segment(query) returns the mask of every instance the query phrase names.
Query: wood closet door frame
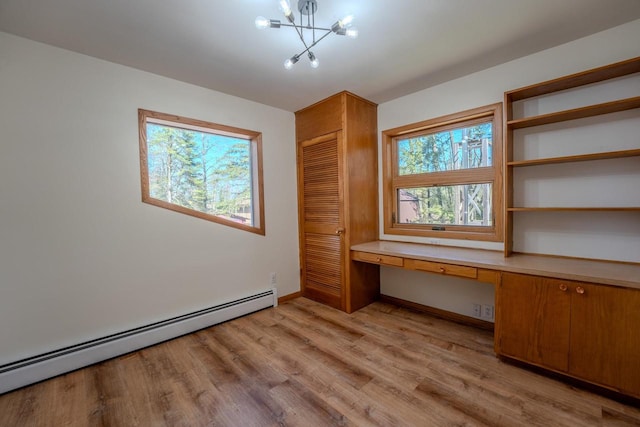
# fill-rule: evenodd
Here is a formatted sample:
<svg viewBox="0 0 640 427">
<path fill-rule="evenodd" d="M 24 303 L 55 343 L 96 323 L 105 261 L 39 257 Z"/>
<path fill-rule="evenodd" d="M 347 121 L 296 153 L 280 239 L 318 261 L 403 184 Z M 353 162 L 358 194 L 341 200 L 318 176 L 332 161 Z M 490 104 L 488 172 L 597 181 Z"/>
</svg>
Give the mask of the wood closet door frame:
<svg viewBox="0 0 640 427">
<path fill-rule="evenodd" d="M 298 142 L 298 198 L 300 253 L 300 275 L 302 295 L 342 310 L 346 308 L 347 292 L 346 282 L 348 275 L 345 259 L 347 236 L 345 221 L 345 187 L 344 182 L 345 176 L 343 151 L 344 145 L 342 130 L 329 134 Z M 311 201 L 306 197 L 305 172 L 305 151 L 311 147 L 317 147 L 321 144 L 327 144 L 335 141 L 335 157 L 331 157 L 335 164 L 334 171 L 337 176 L 334 182 L 337 186 L 335 198 L 329 198 L 324 202 L 320 200 Z M 324 204 L 318 212 L 308 207 L 315 203 Z M 331 184 L 332 176 L 327 176 L 327 181 L 321 184 L 316 181 L 314 185 Z M 310 252 L 310 245 L 316 254 L 325 250 L 319 257 Z M 322 283 L 324 277 L 327 283 Z M 337 253 L 332 253 L 337 249 Z"/>
</svg>

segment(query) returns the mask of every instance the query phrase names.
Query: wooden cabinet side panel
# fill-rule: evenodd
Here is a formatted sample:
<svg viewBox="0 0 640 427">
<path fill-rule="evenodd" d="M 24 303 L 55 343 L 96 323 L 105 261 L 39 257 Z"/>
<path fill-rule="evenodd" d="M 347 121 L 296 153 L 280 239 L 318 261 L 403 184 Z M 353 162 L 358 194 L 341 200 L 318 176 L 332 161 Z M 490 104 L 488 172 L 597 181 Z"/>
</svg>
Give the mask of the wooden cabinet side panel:
<svg viewBox="0 0 640 427">
<path fill-rule="evenodd" d="M 576 284 L 584 289 L 584 294 L 578 294 L 573 287 L 572 298 L 570 360 L 570 373 L 581 378 L 618 389 L 623 392 L 640 396 L 640 291 L 636 290 L 588 284 Z"/>
<path fill-rule="evenodd" d="M 345 114 L 343 125 L 345 173 L 345 207 L 346 237 L 348 246 L 378 239 L 378 179 L 377 106 L 349 93 L 343 93 Z M 379 266 L 353 262 L 347 252 L 345 262 L 348 266 L 348 278 L 349 294 L 347 298 L 347 311 L 352 312 L 378 299 L 380 291 Z"/>
<path fill-rule="evenodd" d="M 343 130 L 346 152 L 345 158 L 348 187 L 348 198 L 346 199 L 349 225 L 349 243 L 353 245 L 378 239 L 378 153 L 377 130 L 377 107 L 373 104 L 346 94 L 346 112 L 345 129 Z"/>
<path fill-rule="evenodd" d="M 568 357 L 570 326 L 570 313 L 571 295 L 559 289 L 559 284 L 555 280 L 518 274 L 503 273 L 498 289 L 500 305 L 496 328 L 496 337 L 501 354 L 564 372 L 568 370 Z"/>
<path fill-rule="evenodd" d="M 513 118 L 513 107 L 511 98 L 506 93 L 504 97 L 503 130 L 504 143 L 503 150 L 503 166 L 504 176 L 503 189 L 504 199 L 503 203 L 504 209 L 503 215 L 504 223 L 504 252 L 505 256 L 510 256 L 513 251 L 513 213 L 507 209 L 513 207 L 513 167 L 507 164 L 513 160 L 513 147 L 514 139 L 513 130 L 505 124 Z"/>
<path fill-rule="evenodd" d="M 379 299 L 380 293 L 380 266 L 375 264 L 366 263 L 360 262 L 350 261 L 350 281 L 349 285 L 350 289 L 350 303 L 346 310 L 349 314 Z"/>
</svg>

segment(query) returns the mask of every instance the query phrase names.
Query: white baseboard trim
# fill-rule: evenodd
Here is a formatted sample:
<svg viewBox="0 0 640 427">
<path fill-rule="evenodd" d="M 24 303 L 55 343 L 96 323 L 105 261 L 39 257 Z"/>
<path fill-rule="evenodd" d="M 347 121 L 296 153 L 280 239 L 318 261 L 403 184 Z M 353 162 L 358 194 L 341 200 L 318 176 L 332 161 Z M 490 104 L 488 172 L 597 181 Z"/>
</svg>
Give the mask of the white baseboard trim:
<svg viewBox="0 0 640 427">
<path fill-rule="evenodd" d="M 233 301 L 144 326 L 111 335 L 32 357 L 0 366 L 0 394 L 102 361 L 223 322 L 266 308 L 277 306 L 277 290 L 273 289 Z"/>
</svg>

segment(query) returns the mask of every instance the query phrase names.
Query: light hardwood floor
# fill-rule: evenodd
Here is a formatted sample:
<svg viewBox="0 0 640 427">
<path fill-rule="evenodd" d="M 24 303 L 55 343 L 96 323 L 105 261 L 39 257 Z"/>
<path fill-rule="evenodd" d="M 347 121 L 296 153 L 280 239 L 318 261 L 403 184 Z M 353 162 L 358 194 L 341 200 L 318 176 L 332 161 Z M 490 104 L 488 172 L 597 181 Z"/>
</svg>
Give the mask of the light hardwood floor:
<svg viewBox="0 0 640 427">
<path fill-rule="evenodd" d="M 353 314 L 347 314 L 301 297 L 272 308 L 0 396 L 0 426 L 273 426 L 277 425 L 318 426 L 334 425 L 377 426 L 611 426 L 640 425 L 640 410 L 498 361 L 493 352 L 492 333 L 452 323 L 384 303 L 375 303 Z"/>
</svg>

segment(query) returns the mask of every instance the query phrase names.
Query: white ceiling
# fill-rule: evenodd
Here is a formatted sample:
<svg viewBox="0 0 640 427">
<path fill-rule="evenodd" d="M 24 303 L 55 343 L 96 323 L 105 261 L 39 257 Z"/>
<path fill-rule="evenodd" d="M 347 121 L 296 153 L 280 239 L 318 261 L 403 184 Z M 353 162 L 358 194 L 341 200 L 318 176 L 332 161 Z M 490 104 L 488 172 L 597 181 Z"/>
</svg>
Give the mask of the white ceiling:
<svg viewBox="0 0 640 427">
<path fill-rule="evenodd" d="M 342 90 L 348 90 L 375 102 L 381 103 L 430 86 L 610 28 L 640 18 L 640 0 L 317 0 L 316 26 L 328 26 L 347 14 L 353 14 L 361 36 L 354 40 L 332 34 L 313 48 L 321 66 L 313 70 L 305 57 L 291 70 L 284 70 L 283 61 L 302 50 L 302 44 L 292 28 L 256 30 L 253 19 L 259 15 L 284 21 L 276 0 L 0 0 L 0 30 L 20 36 L 288 110 L 294 111 Z M 291 0 L 292 8 L 298 18 L 297 0 Z"/>
</svg>

